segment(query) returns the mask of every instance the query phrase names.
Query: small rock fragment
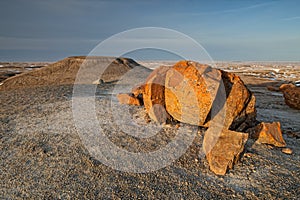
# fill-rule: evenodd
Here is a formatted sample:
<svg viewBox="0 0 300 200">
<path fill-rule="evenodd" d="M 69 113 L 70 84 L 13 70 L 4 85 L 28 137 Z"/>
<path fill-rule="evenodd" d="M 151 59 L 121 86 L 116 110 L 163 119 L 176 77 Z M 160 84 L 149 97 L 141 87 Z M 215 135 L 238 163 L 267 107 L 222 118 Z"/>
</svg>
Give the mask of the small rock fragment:
<svg viewBox="0 0 300 200">
<path fill-rule="evenodd" d="M 293 153 L 292 149 L 288 148 L 283 148 L 282 151 L 283 153 L 288 154 L 292 154 Z"/>
<path fill-rule="evenodd" d="M 99 85 L 104 83 L 105 82 L 101 79 L 98 79 L 94 81 L 93 81 L 92 85 L 93 84 Z"/>
<path fill-rule="evenodd" d="M 138 96 L 143 94 L 145 87 L 145 85 L 140 85 L 138 86 L 133 88 L 131 92 L 135 97 L 139 97 Z"/>
<path fill-rule="evenodd" d="M 120 93 L 122 94 L 118 94 L 117 97 L 120 103 L 122 104 L 133 105 L 140 106 L 141 104 L 140 100 L 138 98 L 134 97 L 135 96 L 131 93 Z"/>
<path fill-rule="evenodd" d="M 244 156 L 244 157 L 249 158 L 253 157 L 253 154 L 248 152 L 249 153 L 245 153 Z"/>
<path fill-rule="evenodd" d="M 254 134 L 251 136 L 255 139 L 257 139 L 256 142 L 260 143 L 273 145 L 279 147 L 285 147 L 286 145 L 286 144 L 282 136 L 282 133 L 280 127 L 280 122 L 267 123 L 263 122 L 256 126 Z"/>
<path fill-rule="evenodd" d="M 203 146 L 208 150 L 209 148 L 210 150 L 206 155 L 210 168 L 215 174 L 219 175 L 223 175 L 226 173 L 227 169 L 232 169 L 234 164 L 239 160 L 240 156 L 240 155 L 244 150 L 244 146 L 248 138 L 248 134 L 246 133 L 237 132 L 228 130 L 223 130 L 222 132 L 217 139 L 217 142 L 213 145 L 215 146 L 211 147 L 212 143 L 206 144 L 204 142 Z M 204 148 L 205 152 L 208 152 L 205 150 Z"/>
<path fill-rule="evenodd" d="M 144 105 L 143 95 L 145 87 L 144 83 L 143 85 L 140 85 L 133 88 L 131 92 L 132 93 L 134 97 L 138 98 L 142 106 L 143 105 Z"/>
</svg>

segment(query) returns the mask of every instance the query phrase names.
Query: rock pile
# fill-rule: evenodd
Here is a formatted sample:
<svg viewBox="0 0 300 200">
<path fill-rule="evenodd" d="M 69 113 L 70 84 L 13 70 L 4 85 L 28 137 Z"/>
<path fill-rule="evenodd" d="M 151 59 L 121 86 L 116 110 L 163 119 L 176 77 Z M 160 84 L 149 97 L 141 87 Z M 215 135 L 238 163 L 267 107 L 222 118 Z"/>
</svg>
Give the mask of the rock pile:
<svg viewBox="0 0 300 200">
<path fill-rule="evenodd" d="M 212 109 L 214 109 L 214 113 L 218 112 L 221 108 L 225 107 L 225 111 L 226 115 L 223 128 L 243 131 L 255 121 L 256 114 L 255 105 L 255 97 L 247 88 L 239 77 L 234 74 L 213 68 L 207 65 L 203 65 L 195 62 L 185 61 L 180 61 L 172 67 L 168 66 L 163 66 L 158 68 L 151 73 L 143 85 L 132 90 L 132 96 L 142 96 L 145 107 L 151 119 L 161 123 L 166 122 L 169 116 L 178 121 L 199 126 L 208 127 L 212 116 Z"/>
<path fill-rule="evenodd" d="M 133 89 L 128 96 L 136 99 L 142 101 L 149 116 L 153 120 L 160 123 L 164 123 L 169 120 L 173 120 L 185 123 L 209 128 L 216 125 L 221 127 L 219 133 L 213 133 L 206 131 L 203 147 L 211 170 L 218 175 L 224 175 L 228 169 L 231 169 L 238 160 L 244 150 L 244 146 L 248 138 L 248 133 L 244 133 L 248 129 L 255 126 L 256 120 L 255 97 L 244 84 L 242 80 L 235 74 L 212 68 L 211 66 L 189 61 L 181 61 L 172 66 L 162 66 L 153 71 L 148 77 L 143 85 Z M 280 124 L 275 123 L 270 125 L 266 124 L 262 124 L 260 129 L 257 128 L 254 134 L 259 143 L 268 143 L 282 147 L 285 143 L 281 135 Z M 128 104 L 137 105 L 134 101 L 128 100 Z M 220 118 L 217 123 L 215 123 L 216 118 Z M 276 133 L 272 134 L 275 129 Z M 215 139 L 215 142 L 210 142 Z"/>
</svg>

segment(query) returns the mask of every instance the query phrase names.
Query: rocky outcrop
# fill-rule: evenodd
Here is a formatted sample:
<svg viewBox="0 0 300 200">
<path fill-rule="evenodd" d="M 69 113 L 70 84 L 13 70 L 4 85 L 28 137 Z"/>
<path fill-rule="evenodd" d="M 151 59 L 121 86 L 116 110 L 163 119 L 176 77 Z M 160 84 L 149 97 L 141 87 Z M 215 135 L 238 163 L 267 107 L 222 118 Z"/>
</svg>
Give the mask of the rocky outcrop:
<svg viewBox="0 0 300 200">
<path fill-rule="evenodd" d="M 244 146 L 248 138 L 248 134 L 246 133 L 237 132 L 228 130 L 223 130 L 220 135 L 217 139 L 217 141 L 214 145 L 210 150 L 210 151 L 206 153 L 206 157 L 208 161 L 210 168 L 211 171 L 218 175 L 223 175 L 226 173 L 227 169 L 232 169 L 234 165 L 239 159 L 241 154 L 244 150 Z M 209 146 L 209 144 L 203 144 L 205 147 Z"/>
<path fill-rule="evenodd" d="M 299 109 L 300 111 L 300 87 L 296 87 L 295 85 L 291 84 L 282 84 L 280 87 L 280 91 L 282 92 L 284 96 L 285 102 L 288 106 L 295 109 Z"/>
<path fill-rule="evenodd" d="M 286 145 L 286 143 L 283 138 L 279 122 L 268 123 L 262 122 L 253 129 L 255 130 L 252 136 L 255 140 L 256 138 L 256 142 L 260 143 L 273 145 L 279 147 L 285 147 Z"/>
</svg>

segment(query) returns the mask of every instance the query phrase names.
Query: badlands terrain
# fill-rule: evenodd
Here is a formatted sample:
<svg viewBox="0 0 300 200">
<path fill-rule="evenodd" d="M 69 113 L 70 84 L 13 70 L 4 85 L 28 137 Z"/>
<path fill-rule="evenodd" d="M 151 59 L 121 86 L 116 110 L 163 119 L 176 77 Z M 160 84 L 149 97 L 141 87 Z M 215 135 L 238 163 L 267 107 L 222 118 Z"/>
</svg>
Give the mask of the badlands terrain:
<svg viewBox="0 0 300 200">
<path fill-rule="evenodd" d="M 267 122 L 280 121 L 286 146 L 292 150 L 291 154 L 282 153 L 282 148 L 256 143 L 251 139 L 246 143 L 244 154 L 239 162 L 223 176 L 218 176 L 210 171 L 205 157 L 201 152 L 203 137 L 206 129 L 186 124 L 179 124 L 186 132 L 195 133 L 195 138 L 187 150 L 182 156 L 165 167 L 146 173 L 136 173 L 129 171 L 120 171 L 104 164 L 92 155 L 83 141 L 74 120 L 72 102 L 74 91 L 74 82 L 82 86 L 82 97 L 91 97 L 90 93 L 83 92 L 95 89 L 95 111 L 98 122 L 107 137 L 116 145 L 132 152 L 149 152 L 157 150 L 169 143 L 177 132 L 178 127 L 172 124 L 159 125 L 150 120 L 141 106 L 119 106 L 115 95 L 143 82 L 152 70 L 162 65 L 172 65 L 176 62 L 162 61 L 135 61 L 128 59 L 71 57 L 54 63 L 0 63 L 1 78 L 0 83 L 0 172 L 0 197 L 4 199 L 72 199 L 76 198 L 101 199 L 226 199 L 230 198 L 241 199 L 299 199 L 300 192 L 300 111 L 286 106 L 282 93 L 268 90 L 268 86 L 278 87 L 282 84 L 300 80 L 300 63 L 240 62 L 216 62 L 215 67 L 238 74 L 256 98 L 257 120 Z M 157 134 L 150 138 L 142 139 L 126 134 L 132 128 L 129 123 L 127 132 L 118 121 L 123 112 L 138 124 L 145 125 L 159 126 Z M 102 66 L 110 65 L 105 71 L 90 71 L 81 78 L 75 77 L 81 69 L 89 69 L 89 64 L 85 67 L 85 63 Z M 140 130 L 132 129 L 138 133 Z"/>
</svg>

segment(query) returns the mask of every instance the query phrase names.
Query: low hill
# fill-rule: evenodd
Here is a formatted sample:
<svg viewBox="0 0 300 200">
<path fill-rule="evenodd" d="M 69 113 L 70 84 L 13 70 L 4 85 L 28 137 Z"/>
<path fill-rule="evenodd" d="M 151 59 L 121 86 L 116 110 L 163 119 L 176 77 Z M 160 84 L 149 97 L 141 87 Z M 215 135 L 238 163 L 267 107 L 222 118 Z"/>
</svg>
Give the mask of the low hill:
<svg viewBox="0 0 300 200">
<path fill-rule="evenodd" d="M 101 82 L 110 82 L 118 80 L 126 73 L 132 69 L 136 67 L 146 71 L 150 71 L 150 69 L 144 67 L 133 60 L 128 58 L 102 57 L 95 57 L 77 56 L 75 57 L 69 57 L 47 66 L 33 71 L 23 73 L 7 79 L 4 81 L 0 87 L 0 90 L 7 90 L 12 89 L 33 87 L 55 85 L 63 85 L 74 84 L 77 76 L 78 76 L 76 83 L 92 84 L 94 82 L 101 79 Z"/>
</svg>

